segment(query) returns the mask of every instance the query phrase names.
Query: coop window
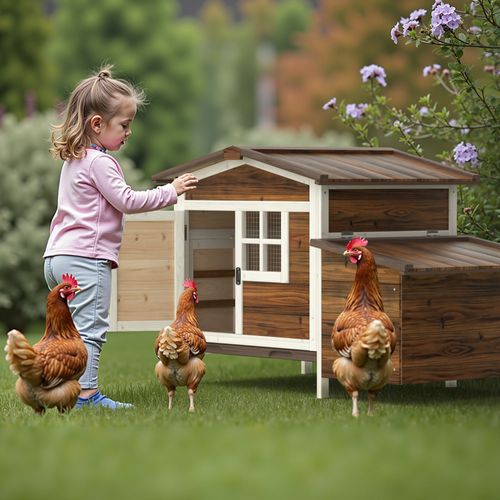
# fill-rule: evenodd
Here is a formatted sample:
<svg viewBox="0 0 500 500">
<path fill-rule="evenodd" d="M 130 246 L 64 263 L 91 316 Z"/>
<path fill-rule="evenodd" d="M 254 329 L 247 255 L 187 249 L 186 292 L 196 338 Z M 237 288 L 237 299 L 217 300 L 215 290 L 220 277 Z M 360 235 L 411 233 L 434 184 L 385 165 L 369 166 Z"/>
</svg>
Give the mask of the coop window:
<svg viewBox="0 0 500 500">
<path fill-rule="evenodd" d="M 242 214 L 242 262 L 245 280 L 250 281 L 288 282 L 288 212 L 273 212 L 249 211 Z"/>
</svg>

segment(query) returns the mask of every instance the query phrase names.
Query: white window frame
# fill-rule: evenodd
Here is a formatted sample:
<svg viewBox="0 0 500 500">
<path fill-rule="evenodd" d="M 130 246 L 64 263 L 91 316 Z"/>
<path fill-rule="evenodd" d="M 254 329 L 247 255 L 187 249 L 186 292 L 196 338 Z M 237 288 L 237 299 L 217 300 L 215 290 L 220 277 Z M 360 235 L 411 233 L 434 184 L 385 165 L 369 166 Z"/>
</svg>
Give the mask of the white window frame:
<svg viewBox="0 0 500 500">
<path fill-rule="evenodd" d="M 242 281 L 264 282 L 285 283 L 289 283 L 289 216 L 288 212 L 276 210 L 242 210 L 236 212 L 236 228 L 239 228 L 236 238 L 241 240 L 236 242 L 242 253 L 240 262 L 243 267 L 246 261 L 246 245 L 251 244 L 259 244 L 259 269 L 264 269 L 264 259 L 265 253 L 264 249 L 266 245 L 277 245 L 281 247 L 281 270 L 277 271 L 247 270 L 242 267 Z M 264 237 L 267 220 L 265 216 L 268 212 L 280 212 L 281 222 L 281 237 L 272 239 Z M 259 216 L 259 234 L 258 238 L 247 238 L 242 235 L 246 235 L 246 212 L 258 212 Z"/>
</svg>

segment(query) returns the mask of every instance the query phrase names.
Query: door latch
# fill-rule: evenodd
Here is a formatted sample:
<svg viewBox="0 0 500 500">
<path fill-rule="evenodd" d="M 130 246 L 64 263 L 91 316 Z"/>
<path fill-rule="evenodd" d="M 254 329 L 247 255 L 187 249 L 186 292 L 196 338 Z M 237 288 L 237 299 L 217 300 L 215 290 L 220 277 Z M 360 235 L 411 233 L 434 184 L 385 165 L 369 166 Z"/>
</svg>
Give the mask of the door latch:
<svg viewBox="0 0 500 500">
<path fill-rule="evenodd" d="M 235 277 L 236 285 L 240 285 L 241 283 L 241 269 L 240 267 L 236 267 L 235 272 Z"/>
</svg>

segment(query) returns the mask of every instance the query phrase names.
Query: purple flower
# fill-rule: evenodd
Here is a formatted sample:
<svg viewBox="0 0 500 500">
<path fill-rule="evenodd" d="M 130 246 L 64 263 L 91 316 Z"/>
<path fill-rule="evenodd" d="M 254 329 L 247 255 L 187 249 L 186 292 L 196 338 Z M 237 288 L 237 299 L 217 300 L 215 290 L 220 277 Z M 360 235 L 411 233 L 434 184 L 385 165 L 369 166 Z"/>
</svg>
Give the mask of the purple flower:
<svg viewBox="0 0 500 500">
<path fill-rule="evenodd" d="M 438 4 L 434 3 L 431 19 L 432 35 L 433 35 L 439 38 L 444 34 L 446 29 L 453 31 L 458 28 L 461 22 L 461 16 L 455 12 L 455 7 L 441 3 Z"/>
<path fill-rule="evenodd" d="M 434 9 L 440 4 L 442 4 L 442 0 L 435 0 L 434 5 L 433 3 L 432 9 Z"/>
<path fill-rule="evenodd" d="M 403 36 L 407 36 L 409 32 L 414 30 L 415 28 L 419 26 L 419 24 L 418 20 L 404 19 L 403 28 Z M 403 22 L 403 18 L 401 21 Z"/>
<path fill-rule="evenodd" d="M 334 97 L 324 104 L 322 108 L 323 110 L 334 109 L 336 108 L 336 98 Z"/>
<path fill-rule="evenodd" d="M 455 161 L 461 166 L 468 162 L 473 166 L 477 166 L 478 162 L 478 152 L 476 148 L 473 144 L 469 143 L 464 143 L 463 141 L 456 145 L 453 151 Z"/>
<path fill-rule="evenodd" d="M 439 73 L 441 69 L 441 65 L 437 64 L 432 64 L 434 65 L 431 65 L 424 67 L 423 72 L 423 76 L 426 77 L 430 75 L 434 75 Z"/>
<path fill-rule="evenodd" d="M 415 20 L 419 21 L 427 12 L 427 10 L 423 9 L 417 9 L 419 10 L 414 10 L 410 15 L 409 19 L 411 20 Z"/>
<path fill-rule="evenodd" d="M 469 8 L 471 13 L 474 14 L 476 13 L 477 5 L 477 1 L 475 0 L 470 3 Z"/>
<path fill-rule="evenodd" d="M 429 114 L 429 108 L 426 106 L 422 106 L 419 111 L 419 112 L 421 116 L 425 116 Z"/>
<path fill-rule="evenodd" d="M 379 84 L 385 87 L 387 84 L 385 80 L 386 76 L 384 68 L 383 67 L 374 64 L 366 66 L 360 69 L 360 73 L 362 76 L 362 82 L 366 82 L 370 79 L 375 78 Z"/>
<path fill-rule="evenodd" d="M 363 117 L 365 112 L 368 107 L 368 105 L 364 103 L 360 103 L 362 104 L 347 104 L 346 107 L 346 115 L 347 117 L 351 117 L 355 119 L 359 119 Z"/>
<path fill-rule="evenodd" d="M 482 34 L 481 33 L 482 31 L 480 27 L 476 26 L 471 26 L 468 30 L 471 34 L 476 35 Z"/>
<path fill-rule="evenodd" d="M 402 36 L 402 34 L 399 30 L 399 22 L 395 24 L 391 30 L 390 35 L 392 40 L 396 45 L 398 42 L 398 37 L 401 36 Z"/>
</svg>

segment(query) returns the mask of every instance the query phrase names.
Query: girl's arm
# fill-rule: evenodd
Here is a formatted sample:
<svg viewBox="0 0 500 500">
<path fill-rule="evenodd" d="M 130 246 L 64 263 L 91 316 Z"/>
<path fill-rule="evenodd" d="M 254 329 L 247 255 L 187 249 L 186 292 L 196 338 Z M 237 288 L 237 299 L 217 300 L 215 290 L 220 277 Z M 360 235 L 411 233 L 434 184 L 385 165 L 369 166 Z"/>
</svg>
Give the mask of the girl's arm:
<svg viewBox="0 0 500 500">
<path fill-rule="evenodd" d="M 94 159 L 90 167 L 90 175 L 91 179 L 97 188 L 110 204 L 123 213 L 129 214 L 146 212 L 160 209 L 176 203 L 178 195 L 183 193 L 196 187 L 197 179 L 191 174 L 186 174 L 176 179 L 172 184 L 163 185 L 152 189 L 140 191 L 135 191 L 126 183 L 120 168 L 118 164 L 111 157 L 102 155 Z"/>
</svg>

